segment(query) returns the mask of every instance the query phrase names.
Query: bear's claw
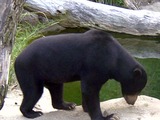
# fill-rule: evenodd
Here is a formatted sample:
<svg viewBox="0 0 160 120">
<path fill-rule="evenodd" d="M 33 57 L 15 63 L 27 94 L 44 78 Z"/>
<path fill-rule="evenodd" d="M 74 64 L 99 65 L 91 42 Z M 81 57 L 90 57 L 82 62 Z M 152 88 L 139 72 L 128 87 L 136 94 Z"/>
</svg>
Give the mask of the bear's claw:
<svg viewBox="0 0 160 120">
<path fill-rule="evenodd" d="M 22 115 L 28 118 L 36 118 L 41 116 L 42 115 L 44 114 L 40 111 L 32 111 L 34 110 L 28 112 L 24 111 L 22 113 L 24 114 Z"/>
<path fill-rule="evenodd" d="M 58 109 L 67 110 L 71 110 L 75 109 L 76 105 L 75 103 L 63 102 L 62 104 L 58 105 L 54 105 L 54 108 Z"/>
<path fill-rule="evenodd" d="M 105 120 L 120 120 L 119 116 L 116 114 L 110 114 L 110 115 L 106 112 L 108 111 L 104 111 L 104 113 L 103 113 L 105 117 Z"/>
</svg>

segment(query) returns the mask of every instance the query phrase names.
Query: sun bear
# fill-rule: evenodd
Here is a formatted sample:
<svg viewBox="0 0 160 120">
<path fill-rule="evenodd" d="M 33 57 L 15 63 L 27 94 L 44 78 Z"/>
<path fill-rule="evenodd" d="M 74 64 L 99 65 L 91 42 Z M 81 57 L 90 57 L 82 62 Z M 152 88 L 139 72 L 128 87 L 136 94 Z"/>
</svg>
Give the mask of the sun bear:
<svg viewBox="0 0 160 120">
<path fill-rule="evenodd" d="M 35 118 L 42 115 L 42 112 L 33 110 L 34 106 L 40 98 L 43 92 L 43 88 L 46 87 L 50 92 L 53 107 L 57 109 L 70 110 L 74 109 L 76 105 L 75 103 L 71 103 L 63 101 L 63 84 L 67 82 L 77 81 L 80 80 L 81 82 L 82 100 L 82 104 L 83 110 L 89 114 L 91 120 L 110 120 L 112 116 L 103 117 L 100 107 L 99 92 L 103 84 L 109 80 L 107 79 L 114 79 L 120 83 L 122 91 L 122 94 L 128 104 L 134 104 L 136 100 L 138 95 L 145 86 L 147 81 L 147 76 L 145 71 L 143 67 L 118 43 L 116 39 L 106 32 L 99 30 L 90 30 L 84 33 L 80 33 L 64 34 L 49 36 L 40 38 L 31 43 L 16 59 L 15 64 L 15 72 L 21 89 L 23 93 L 23 100 L 21 105 L 20 110 L 25 117 L 31 118 Z"/>
</svg>

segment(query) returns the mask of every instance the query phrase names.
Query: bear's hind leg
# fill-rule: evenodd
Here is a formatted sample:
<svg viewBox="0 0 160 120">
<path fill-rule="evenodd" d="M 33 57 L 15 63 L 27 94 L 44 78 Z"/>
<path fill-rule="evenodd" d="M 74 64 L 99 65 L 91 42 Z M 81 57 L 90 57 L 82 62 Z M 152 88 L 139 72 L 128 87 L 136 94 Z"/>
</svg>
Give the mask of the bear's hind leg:
<svg viewBox="0 0 160 120">
<path fill-rule="evenodd" d="M 52 103 L 53 107 L 57 109 L 70 110 L 74 109 L 76 105 L 75 103 L 64 102 L 63 99 L 63 84 L 49 83 L 45 85 L 48 89 L 50 93 L 52 101 Z"/>
<path fill-rule="evenodd" d="M 37 102 L 40 98 L 43 92 L 44 82 L 41 78 L 36 78 L 35 74 L 34 74 L 32 66 L 29 65 L 31 64 L 28 64 L 27 60 L 25 60 L 24 61 L 23 56 L 19 56 L 21 57 L 17 57 L 17 58 L 14 65 L 15 69 L 16 76 L 21 89 L 23 93 L 23 99 L 22 103 L 20 107 L 20 110 L 25 117 L 30 118 L 34 118 L 38 117 L 42 115 L 42 112 L 38 111 L 33 111 L 33 108 Z"/>
<path fill-rule="evenodd" d="M 22 87 L 23 95 L 23 99 L 22 103 L 20 107 L 20 110 L 25 117 L 30 118 L 35 118 L 41 116 L 43 113 L 39 111 L 34 111 L 33 108 L 37 102 L 40 98 L 43 92 L 43 85 L 37 84 L 38 85 L 34 84 L 31 85 L 30 83 L 29 89 L 31 90 L 23 90 L 23 89 Z"/>
</svg>

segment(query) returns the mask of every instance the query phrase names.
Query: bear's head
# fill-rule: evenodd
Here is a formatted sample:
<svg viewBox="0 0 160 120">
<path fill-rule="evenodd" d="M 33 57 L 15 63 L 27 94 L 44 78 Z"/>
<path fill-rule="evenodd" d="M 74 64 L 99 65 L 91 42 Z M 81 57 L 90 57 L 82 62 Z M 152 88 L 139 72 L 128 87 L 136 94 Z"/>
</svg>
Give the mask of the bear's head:
<svg viewBox="0 0 160 120">
<path fill-rule="evenodd" d="M 147 82 L 147 76 L 145 70 L 140 66 L 138 66 L 136 67 L 130 71 L 129 70 L 130 74 L 131 75 L 125 75 L 128 76 L 122 79 L 124 80 L 120 80 L 121 87 L 122 91 L 122 93 L 127 103 L 130 104 L 134 105 L 135 101 L 136 101 L 139 94 L 145 86 Z"/>
</svg>

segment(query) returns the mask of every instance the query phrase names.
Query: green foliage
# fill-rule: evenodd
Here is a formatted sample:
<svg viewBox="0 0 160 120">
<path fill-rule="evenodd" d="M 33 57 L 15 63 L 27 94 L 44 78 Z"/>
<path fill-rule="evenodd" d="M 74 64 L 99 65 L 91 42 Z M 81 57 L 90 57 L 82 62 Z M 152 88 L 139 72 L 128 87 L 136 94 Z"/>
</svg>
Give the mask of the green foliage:
<svg viewBox="0 0 160 120">
<path fill-rule="evenodd" d="M 104 84 L 100 92 L 100 100 L 103 101 L 114 98 L 117 98 L 122 96 L 121 93 L 121 89 L 119 83 L 114 80 L 110 80 Z M 72 101 L 76 102 L 76 104 L 80 105 L 82 103 L 82 99 L 81 90 L 80 82 L 74 82 L 70 83 L 66 83 L 64 87 L 64 99 L 69 102 L 74 102 Z"/>
<path fill-rule="evenodd" d="M 74 102 L 79 105 L 82 103 L 82 98 L 81 91 L 80 82 L 78 81 L 79 82 L 66 83 L 64 86 L 64 97 L 65 101 L 72 102 Z"/>
<path fill-rule="evenodd" d="M 110 5 L 119 6 L 123 6 L 124 4 L 123 0 L 95 0 L 98 2 Z"/>
<path fill-rule="evenodd" d="M 16 58 L 21 51 L 29 44 L 34 40 L 38 38 L 43 37 L 44 35 L 42 31 L 46 28 L 53 25 L 57 24 L 59 22 L 49 21 L 51 22 L 42 23 L 40 22 L 35 25 L 32 25 L 28 23 L 24 24 L 19 24 L 17 28 L 17 30 L 15 42 L 12 52 L 11 61 L 10 67 L 9 80 L 9 84 L 14 83 L 16 79 L 14 71 L 14 69 L 13 65 Z"/>
<path fill-rule="evenodd" d="M 146 70 L 148 77 L 148 81 L 146 86 L 141 93 L 141 94 L 151 96 L 160 99 L 160 68 L 160 59 L 137 59 L 144 67 Z M 100 100 L 103 101 L 110 99 L 121 97 L 122 97 L 120 84 L 114 80 L 110 80 L 104 84 L 100 92 Z M 79 82 L 76 82 L 72 83 L 67 83 L 67 85 L 65 85 L 65 91 L 64 96 L 65 100 L 71 101 L 75 101 L 77 104 L 81 104 L 81 99 L 80 84 Z"/>
<path fill-rule="evenodd" d="M 145 68 L 147 72 L 148 80 L 147 84 L 145 88 L 142 92 L 142 94 L 148 95 L 154 97 L 158 98 L 159 100 L 160 98 L 160 59 L 144 59 L 146 60 L 142 59 L 138 59 L 139 62 L 143 65 L 144 65 Z"/>
</svg>

